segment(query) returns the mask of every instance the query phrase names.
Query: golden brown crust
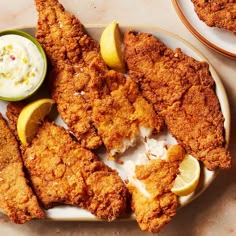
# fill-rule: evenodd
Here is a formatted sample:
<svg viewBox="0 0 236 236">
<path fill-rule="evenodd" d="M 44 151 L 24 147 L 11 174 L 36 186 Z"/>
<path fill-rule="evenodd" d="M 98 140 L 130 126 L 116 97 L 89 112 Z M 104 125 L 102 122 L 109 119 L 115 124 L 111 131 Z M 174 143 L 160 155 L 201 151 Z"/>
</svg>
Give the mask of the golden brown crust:
<svg viewBox="0 0 236 236">
<path fill-rule="evenodd" d="M 27 103 L 23 102 L 11 102 L 7 104 L 6 115 L 8 119 L 8 123 L 10 128 L 14 134 L 17 140 L 20 141 L 18 140 L 17 127 L 17 120 L 19 115 L 21 111 L 25 105 Z"/>
<path fill-rule="evenodd" d="M 160 231 L 165 225 L 169 223 L 171 219 L 175 216 L 178 204 L 178 200 L 176 195 L 171 192 L 176 176 L 179 172 L 178 168 L 180 163 L 183 159 L 185 154 L 184 149 L 179 145 L 173 145 L 168 152 L 168 161 L 162 160 L 161 159 L 151 160 L 148 164 L 144 165 L 137 165 L 135 170 L 136 178 L 144 184 L 146 190 L 150 195 L 149 197 L 145 196 L 137 187 L 130 183 L 129 182 L 128 187 L 132 197 L 131 204 L 132 208 L 135 213 L 137 220 L 141 229 L 149 232 L 156 233 Z"/>
<path fill-rule="evenodd" d="M 0 116 L 0 176 L 0 206 L 13 222 L 18 223 L 24 223 L 34 218 L 45 218 L 45 214 L 39 205 L 37 199 L 29 185 L 23 171 L 23 165 L 20 153 L 16 139 L 7 126 L 1 115 Z"/>
<path fill-rule="evenodd" d="M 195 12 L 196 12 L 200 20 L 204 21 L 208 26 L 213 27 L 223 28 L 232 31 L 235 35 L 236 33 L 236 1 L 234 0 L 219 0 L 215 1 L 205 0 L 191 0 L 194 5 Z"/>
<path fill-rule="evenodd" d="M 159 133 L 163 125 L 163 121 L 155 112 L 152 105 L 147 102 L 142 96 L 137 85 L 131 78 L 127 78 L 116 90 L 111 91 L 111 93 L 104 98 L 95 100 L 93 107 L 93 116 L 95 124 L 110 155 L 112 156 L 111 152 L 115 149 L 123 149 L 125 139 L 128 143 L 130 141 L 135 143 L 136 138 L 140 136 L 140 127 L 152 130 Z"/>
<path fill-rule="evenodd" d="M 219 102 L 213 90 L 207 87 L 197 86 L 192 86 L 185 94 L 182 100 L 178 102 L 163 112 L 167 126 L 169 127 L 171 133 L 174 133 L 179 143 L 183 145 L 189 153 L 205 163 L 208 169 L 213 170 L 219 167 L 223 169 L 231 167 L 231 157 L 224 147 L 225 142 L 224 137 L 224 128 L 223 123 L 224 119 L 222 114 L 220 111 L 220 107 Z M 177 118 L 180 121 L 176 121 Z"/>
<path fill-rule="evenodd" d="M 68 131 L 49 122 L 45 122 L 40 129 L 37 135 L 34 139 L 30 147 L 26 148 L 24 152 L 23 159 L 35 192 L 43 206 L 47 209 L 57 205 L 66 204 L 73 205 L 85 208 L 100 218 L 112 220 L 126 213 L 128 192 L 122 180 L 118 175 L 117 171 L 113 170 L 102 162 L 98 160 L 96 156 L 91 152 L 81 147 L 77 142 L 73 140 Z"/>
<path fill-rule="evenodd" d="M 231 157 L 225 148 L 224 129 L 224 118 L 221 112 L 219 101 L 215 94 L 215 85 L 206 62 L 199 62 L 192 58 L 187 56 L 179 49 L 172 50 L 168 48 L 159 40 L 150 34 L 129 31 L 125 35 L 125 57 L 129 70 L 129 75 L 138 82 L 146 99 L 153 104 L 157 113 L 163 116 L 169 130 L 181 145 L 183 145 L 188 152 L 203 162 L 209 170 L 213 170 L 219 168 L 225 169 L 231 167 Z"/>
<path fill-rule="evenodd" d="M 66 204 L 73 205 L 85 208 L 98 217 L 110 220 L 113 220 L 129 211 L 128 204 L 128 190 L 116 171 L 111 169 L 102 162 L 91 152 L 81 147 L 70 135 L 68 131 L 49 122 L 45 122 L 34 139 L 32 145 L 26 148 L 21 148 L 23 155 L 23 160 L 25 165 L 35 192 L 44 208 L 48 209 L 56 205 Z M 8 119 L 11 121 L 11 128 L 15 131 L 16 127 L 15 123 L 23 105 L 18 103 L 10 103 L 7 108 Z"/>
<path fill-rule="evenodd" d="M 43 47 L 51 65 L 50 79 L 48 83 L 51 89 L 52 98 L 57 102 L 59 112 L 62 118 L 67 125 L 84 147 L 94 149 L 98 147 L 102 144 L 100 137 L 97 135 L 96 130 L 93 124 L 91 113 L 91 107 L 93 99 L 106 92 L 106 86 L 103 87 L 101 77 L 104 76 L 107 70 L 105 64 L 101 59 L 99 53 L 99 45 L 86 34 L 83 31 L 83 26 L 76 17 L 66 12 L 61 4 L 56 0 L 36 0 L 35 2 L 39 16 L 36 37 Z"/>
</svg>

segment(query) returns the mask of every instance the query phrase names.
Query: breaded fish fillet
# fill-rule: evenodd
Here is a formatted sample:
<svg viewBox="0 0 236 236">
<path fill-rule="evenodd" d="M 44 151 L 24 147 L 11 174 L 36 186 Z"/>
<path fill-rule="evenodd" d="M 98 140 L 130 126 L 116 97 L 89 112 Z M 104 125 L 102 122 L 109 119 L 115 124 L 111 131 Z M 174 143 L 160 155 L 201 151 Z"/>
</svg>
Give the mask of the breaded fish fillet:
<svg viewBox="0 0 236 236">
<path fill-rule="evenodd" d="M 169 130 L 181 145 L 183 145 L 187 152 L 203 162 L 209 170 L 213 170 L 220 168 L 225 169 L 231 167 L 231 158 L 229 152 L 225 149 L 224 126 L 224 118 L 221 111 L 219 102 L 215 92 L 215 85 L 206 62 L 199 62 L 192 58 L 186 55 L 179 49 L 172 50 L 166 47 L 164 44 L 151 34 L 130 31 L 126 32 L 124 41 L 125 45 L 125 58 L 129 71 L 130 76 L 138 82 L 146 99 L 154 105 L 156 112 L 162 116 Z"/>
<path fill-rule="evenodd" d="M 136 165 L 129 163 L 127 167 L 129 172 L 130 177 L 127 186 L 131 194 L 131 206 L 136 216 L 137 222 L 142 230 L 157 233 L 176 215 L 176 211 L 178 204 L 177 196 L 171 192 L 176 176 L 179 172 L 178 168 L 185 155 L 184 149 L 179 145 L 174 145 L 168 150 L 166 155 L 167 159 L 165 160 L 159 158 L 150 160 L 145 163 L 138 164 Z"/>
<path fill-rule="evenodd" d="M 23 155 L 23 160 L 26 168 L 33 188 L 43 207 L 47 209 L 57 205 L 65 204 L 77 206 L 87 209 L 93 214 L 100 218 L 112 220 L 124 214 L 128 211 L 128 190 L 116 171 L 107 166 L 101 161 L 91 152 L 85 149 L 77 142 L 72 138 L 68 131 L 63 128 L 46 121 L 39 130 L 37 135 L 30 146 L 22 149 Z M 16 120 L 21 108 L 21 103 L 18 108 L 18 103 L 10 103 L 7 108 L 7 115 L 12 124 L 11 128 L 17 129 L 13 121 Z"/>
<path fill-rule="evenodd" d="M 9 217 L 13 222 L 18 223 L 24 223 L 34 218 L 45 218 L 45 214 L 39 205 L 37 199 L 29 185 L 27 180 L 23 171 L 23 165 L 20 153 L 17 142 L 14 136 L 3 119 L 2 115 L 0 115 L 0 207 Z"/>
<path fill-rule="evenodd" d="M 85 208 L 100 218 L 105 218 L 109 220 L 113 220 L 126 212 L 128 192 L 122 180 L 118 175 L 117 171 L 113 170 L 97 159 L 93 153 L 81 147 L 77 142 L 73 140 L 68 132 L 64 128 L 56 126 L 49 122 L 45 122 L 38 132 L 37 136 L 33 141 L 31 146 L 24 151 L 24 162 L 28 172 L 35 192 L 45 208 L 49 208 L 54 205 L 63 204 L 69 204 Z"/>
<path fill-rule="evenodd" d="M 17 131 L 17 120 L 19 115 L 21 111 L 24 107 L 26 104 L 25 102 L 21 101 L 17 102 L 12 102 L 8 103 L 6 111 L 6 115 L 8 120 L 8 123 L 9 127 L 14 134 L 16 139 L 20 142 Z"/>
<path fill-rule="evenodd" d="M 56 101 L 60 115 L 69 128 L 84 147 L 94 149 L 100 146 L 102 142 L 95 129 L 92 118 L 91 110 L 91 106 L 94 99 L 99 97 L 101 94 L 106 93 L 107 88 L 103 83 L 101 77 L 105 76 L 107 70 L 104 62 L 100 59 L 99 50 L 99 45 L 86 34 L 83 31 L 82 25 L 76 17 L 66 12 L 61 4 L 56 0 L 35 0 L 36 7 L 38 12 L 38 23 L 36 33 L 36 37 L 44 49 L 51 65 L 51 70 L 50 75 L 51 79 L 50 83 L 52 98 Z"/>
<path fill-rule="evenodd" d="M 191 0 L 194 5 L 195 12 L 196 12 L 200 20 L 204 21 L 208 26 L 213 27 L 223 28 L 232 31 L 235 35 L 236 33 L 236 0 L 219 0 L 215 1 L 203 0 Z"/>
<path fill-rule="evenodd" d="M 51 93 L 58 106 L 59 113 L 66 124 L 83 146 L 91 149 L 96 148 L 101 144 L 101 138 L 108 151 L 110 156 L 114 156 L 118 153 L 124 152 L 128 147 L 133 145 L 140 132 L 146 131 L 145 135 L 151 134 L 154 129 L 157 132 L 162 128 L 163 122 L 155 113 L 152 106 L 141 95 L 136 84 L 133 80 L 127 78 L 122 74 L 112 70 L 108 70 L 100 54 L 99 45 L 84 32 L 81 24 L 76 17 L 66 12 L 62 6 L 55 0 L 35 0 L 39 16 L 36 37 L 43 47 L 51 63 L 52 67 L 51 78 L 52 88 Z"/>
</svg>

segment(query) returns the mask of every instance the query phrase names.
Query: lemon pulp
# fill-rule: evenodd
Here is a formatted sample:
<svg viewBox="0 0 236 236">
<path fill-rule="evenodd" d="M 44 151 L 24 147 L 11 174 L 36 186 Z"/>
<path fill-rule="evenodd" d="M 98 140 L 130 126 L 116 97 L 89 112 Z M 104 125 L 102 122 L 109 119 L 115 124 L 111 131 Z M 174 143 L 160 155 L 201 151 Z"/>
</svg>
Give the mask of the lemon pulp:
<svg viewBox="0 0 236 236">
<path fill-rule="evenodd" d="M 23 145 L 27 145 L 31 143 L 31 142 L 38 130 L 40 125 L 44 119 L 49 113 L 54 103 L 54 100 L 47 98 L 43 99 L 40 99 L 26 105 L 22 110 L 18 118 L 17 123 L 17 131 L 19 138 Z"/>
<path fill-rule="evenodd" d="M 174 185 L 171 191 L 177 195 L 180 196 L 185 196 L 193 192 L 196 188 L 198 184 L 200 177 L 200 166 L 199 161 L 192 156 L 190 155 L 186 155 L 184 159 L 181 163 L 179 167 L 180 173 L 176 178 L 174 184 Z"/>
<path fill-rule="evenodd" d="M 100 48 L 102 57 L 106 64 L 111 68 L 118 71 L 123 72 L 125 67 L 124 64 L 122 52 L 122 48 L 121 37 L 119 29 L 117 22 L 114 21 L 107 26 L 102 33 L 100 40 Z"/>
</svg>

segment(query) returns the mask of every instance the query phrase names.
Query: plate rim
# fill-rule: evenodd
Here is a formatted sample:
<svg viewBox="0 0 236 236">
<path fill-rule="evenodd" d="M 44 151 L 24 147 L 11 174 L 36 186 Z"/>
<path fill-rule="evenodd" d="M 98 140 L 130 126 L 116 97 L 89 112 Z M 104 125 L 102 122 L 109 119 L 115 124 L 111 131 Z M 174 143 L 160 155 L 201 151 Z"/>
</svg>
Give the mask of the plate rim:
<svg viewBox="0 0 236 236">
<path fill-rule="evenodd" d="M 179 0 L 172 0 L 172 3 L 174 7 L 177 14 L 181 20 L 182 22 L 187 28 L 197 39 L 210 48 L 216 52 L 220 53 L 222 55 L 232 59 L 236 60 L 236 53 L 232 53 L 216 45 L 205 38 L 202 34 L 198 32 L 188 20 L 185 16 L 179 4 Z"/>
<path fill-rule="evenodd" d="M 229 101 L 227 95 L 227 94 L 221 79 L 207 58 L 194 46 L 186 40 L 178 35 L 162 28 L 154 26 L 141 25 L 129 24 L 119 24 L 119 27 L 123 30 L 127 30 L 129 29 L 142 31 L 147 33 L 152 31 L 163 34 L 174 39 L 183 43 L 195 53 L 202 61 L 206 61 L 209 65 L 209 69 L 212 75 L 212 77 L 215 82 L 216 86 L 221 92 L 222 99 L 225 106 L 223 116 L 227 118 L 224 123 L 225 132 L 226 148 L 228 148 L 230 136 L 230 128 L 231 122 Z M 93 215 L 79 217 L 72 217 L 70 216 L 66 218 L 64 217 L 50 217 L 50 213 L 45 220 L 50 221 L 99 221 L 105 221 L 100 219 L 99 219 Z M 181 205 L 176 209 L 178 210 L 185 206 L 189 204 L 203 193 L 215 179 L 220 171 L 216 170 L 212 174 L 210 181 L 209 181 L 203 185 L 205 186 L 192 196 L 189 200 Z M 100 28 L 101 29 L 107 26 L 107 24 L 84 24 L 85 29 L 96 29 Z M 123 217 L 118 218 L 117 221 L 131 221 L 135 220 L 134 212 L 133 214 Z M 16 28 L 27 32 L 27 30 L 35 30 L 37 27 L 30 25 L 23 25 L 25 26 L 20 26 Z M 222 105 L 220 101 L 220 106 Z M 53 210 L 53 208 L 48 211 Z"/>
</svg>

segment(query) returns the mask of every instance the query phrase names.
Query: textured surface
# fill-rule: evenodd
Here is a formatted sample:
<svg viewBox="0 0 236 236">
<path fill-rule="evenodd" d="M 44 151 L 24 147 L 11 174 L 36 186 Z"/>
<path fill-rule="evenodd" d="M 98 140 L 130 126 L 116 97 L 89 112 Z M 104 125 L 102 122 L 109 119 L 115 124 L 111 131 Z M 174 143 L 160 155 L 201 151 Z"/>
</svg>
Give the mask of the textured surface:
<svg viewBox="0 0 236 236">
<path fill-rule="evenodd" d="M 205 22 L 208 26 L 213 27 L 217 27 L 226 29 L 232 31 L 236 36 L 236 1 L 234 0 L 219 0 L 215 1 L 201 0 L 192 0 L 193 4 L 194 4 L 194 8 L 199 18 L 200 19 Z"/>
<path fill-rule="evenodd" d="M 146 197 L 139 188 L 132 183 L 128 183 L 128 187 L 131 193 L 132 198 L 131 202 L 131 206 L 136 215 L 138 223 L 141 229 L 149 232 L 156 233 L 160 231 L 165 225 L 169 223 L 176 214 L 178 203 L 178 199 L 176 195 L 171 192 L 176 176 L 179 172 L 178 168 L 181 161 L 183 160 L 185 153 L 184 149 L 179 145 L 174 145 L 168 149 L 167 154 L 167 160 L 163 160 L 157 159 L 151 160 L 146 164 L 137 165 L 135 168 L 135 174 L 136 178 L 144 184 L 146 190 L 150 196 Z"/>
<path fill-rule="evenodd" d="M 128 192 L 123 182 L 116 171 L 111 169 L 102 162 L 98 160 L 96 156 L 91 152 L 81 147 L 77 142 L 73 140 L 68 131 L 61 127 L 45 122 L 34 139 L 30 147 L 27 147 L 23 155 L 23 159 L 31 180 L 35 192 L 43 206 L 47 209 L 55 205 L 67 204 L 82 207 L 87 209 L 99 218 L 107 219 L 110 221 L 126 213 Z"/>
<path fill-rule="evenodd" d="M 128 68 L 129 74 L 139 85 L 145 98 L 153 104 L 155 111 L 163 117 L 168 129 L 180 144 L 183 145 L 187 152 L 194 156 L 203 162 L 208 169 L 215 170 L 219 168 L 226 169 L 231 168 L 231 159 L 230 155 L 225 148 L 224 129 L 224 118 L 221 112 L 219 102 L 216 96 L 214 82 L 209 70 L 208 64 L 204 62 L 199 62 L 186 55 L 179 49 L 172 50 L 151 34 L 130 31 L 125 33 L 124 39 L 125 55 L 125 59 Z"/>
<path fill-rule="evenodd" d="M 3 119 L 0 113 L 0 206 L 13 222 L 18 223 L 24 223 L 34 218 L 44 218 L 45 214 L 39 205 L 38 201 L 32 190 L 28 184 L 28 182 L 23 171 L 23 164 L 18 144 L 14 136 L 11 132 L 6 123 Z"/>
<path fill-rule="evenodd" d="M 111 221 L 125 214 L 129 211 L 128 204 L 128 191 L 123 181 L 119 176 L 117 171 L 112 169 L 99 160 L 92 152 L 82 147 L 79 143 L 75 141 L 67 130 L 52 123 L 45 121 L 30 145 L 26 147 L 21 146 L 22 150 L 23 160 L 30 181 L 33 189 L 40 202 L 45 209 L 48 209 L 58 205 L 72 205 L 88 209 L 93 214 L 100 218 Z M 16 132 L 16 121 L 19 113 L 22 108 L 22 103 L 10 103 L 7 107 L 7 116 L 12 130 Z"/>
</svg>

